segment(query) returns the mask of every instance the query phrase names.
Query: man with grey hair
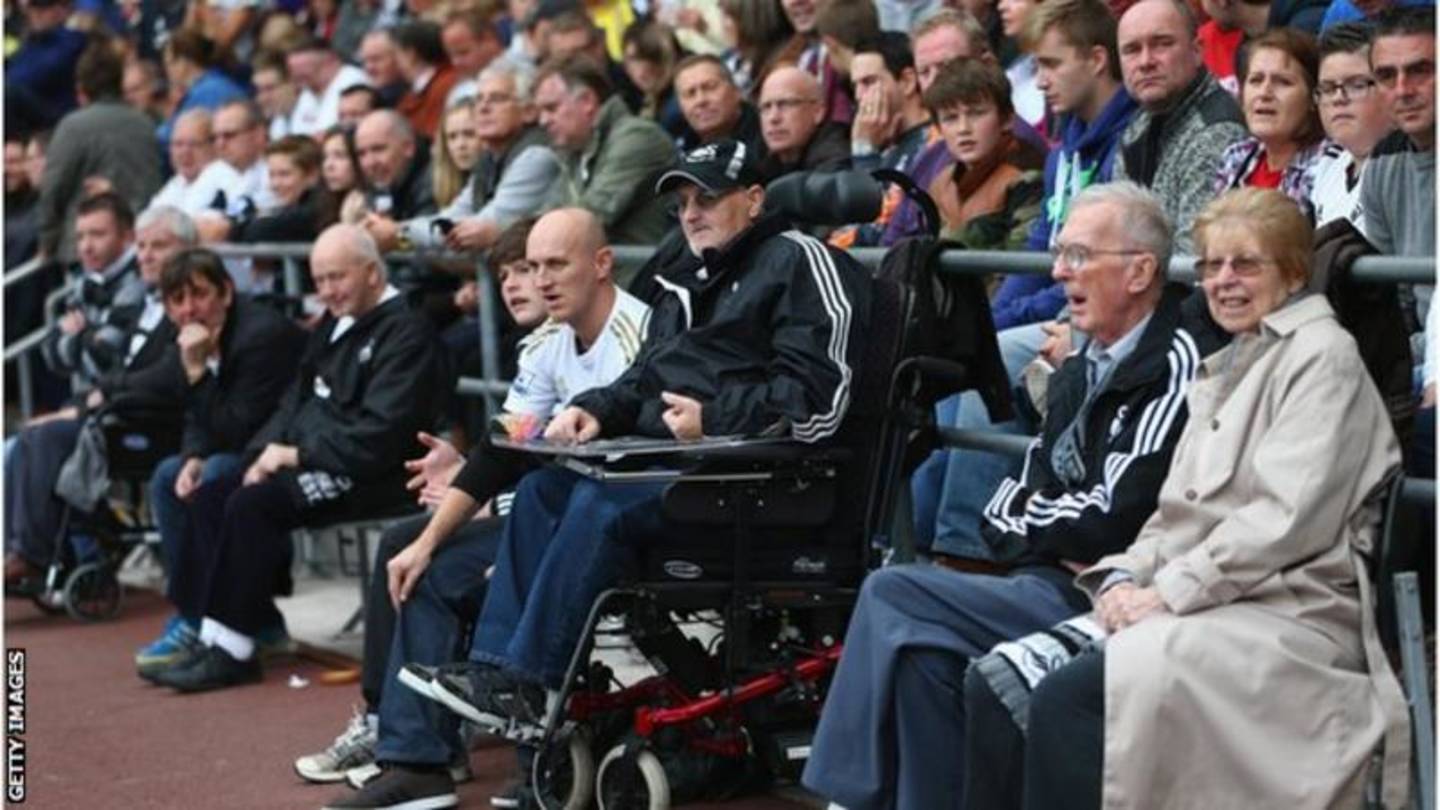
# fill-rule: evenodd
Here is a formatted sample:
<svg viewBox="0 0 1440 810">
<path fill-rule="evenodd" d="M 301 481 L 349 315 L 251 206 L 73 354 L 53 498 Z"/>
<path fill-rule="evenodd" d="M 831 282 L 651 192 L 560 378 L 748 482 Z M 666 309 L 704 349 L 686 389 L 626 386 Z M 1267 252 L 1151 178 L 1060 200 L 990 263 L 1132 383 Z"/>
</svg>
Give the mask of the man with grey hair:
<svg viewBox="0 0 1440 810">
<path fill-rule="evenodd" d="M 196 487 L 189 495 L 189 526 L 180 543 L 192 552 L 172 573 L 171 598 L 182 616 L 199 619 L 198 640 L 167 666 L 141 670 L 142 677 L 185 693 L 255 682 L 262 677 L 255 644 L 262 632 L 284 627 L 273 597 L 288 568 L 291 556 L 290 531 L 307 522 L 326 522 L 397 507 L 408 502 L 404 461 L 416 433 L 429 428 L 452 383 L 443 373 L 439 345 L 422 316 L 411 311 L 397 289 L 390 285 L 375 242 L 358 226 L 336 224 L 321 234 L 310 253 L 310 265 L 318 296 L 328 313 L 312 333 L 300 359 L 300 376 L 293 380 L 271 416 L 247 443 L 241 464 L 228 475 Z"/>
<path fill-rule="evenodd" d="M 969 662 L 999 643 L 1043 629 L 1088 610 L 1088 602 L 1069 584 L 1074 572 L 1096 559 L 1127 547 L 1151 512 L 1186 417 L 1185 393 L 1212 336 L 1199 326 L 1203 300 L 1182 305 L 1188 290 L 1165 282 L 1164 270 L 1171 251 L 1171 229 L 1155 196 L 1129 182 L 1092 186 L 1076 197 L 1054 248 L 1053 277 L 1064 286 L 1075 324 L 1091 338 L 1051 378 L 1048 410 L 1039 436 L 1029 446 L 1024 473 L 1001 483 L 985 512 L 982 530 L 1007 555 L 1003 576 L 964 573 L 929 564 L 895 565 L 872 574 L 863 585 L 803 779 L 805 786 L 850 809 L 958 807 L 967 783 L 956 754 L 965 749 L 965 716 L 957 701 Z"/>
<path fill-rule="evenodd" d="M 395 224 L 372 220 L 368 228 L 384 251 L 399 245 L 416 248 L 448 247 L 454 250 L 481 250 L 489 248 L 509 224 L 540 209 L 548 190 L 560 174 L 560 160 L 549 146 L 544 131 L 537 126 L 530 74 L 505 63 L 487 66 L 479 75 L 473 105 L 475 128 L 483 149 L 465 187 L 451 204 L 437 214 L 415 218 Z"/>
<path fill-rule="evenodd" d="M 422 150 L 418 148 L 416 134 L 404 116 L 393 110 L 385 109 L 371 112 L 362 119 L 356 130 L 355 138 L 357 155 L 367 188 L 366 199 L 369 211 L 364 220 L 364 227 L 379 245 L 389 241 L 385 237 L 395 229 L 396 222 L 434 213 L 436 208 L 429 170 L 429 162 Z"/>
</svg>

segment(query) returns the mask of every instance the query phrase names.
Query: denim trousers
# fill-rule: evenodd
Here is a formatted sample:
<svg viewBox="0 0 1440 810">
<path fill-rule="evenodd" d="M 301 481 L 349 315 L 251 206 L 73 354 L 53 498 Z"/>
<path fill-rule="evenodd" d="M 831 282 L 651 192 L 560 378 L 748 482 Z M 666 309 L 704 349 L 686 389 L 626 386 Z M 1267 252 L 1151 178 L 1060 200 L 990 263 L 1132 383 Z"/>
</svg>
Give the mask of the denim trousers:
<svg viewBox="0 0 1440 810">
<path fill-rule="evenodd" d="M 528 474 L 517 487 L 512 509 L 503 531 L 495 567 L 473 639 L 470 660 L 497 665 L 517 677 L 558 689 L 596 596 L 615 582 L 633 558 L 638 544 L 661 535 L 666 527 L 658 505 L 663 484 L 602 483 L 558 467 L 547 467 Z"/>
<path fill-rule="evenodd" d="M 175 495 L 175 483 L 185 459 L 177 454 L 166 458 L 158 465 L 150 480 L 150 501 L 152 513 L 161 538 L 161 552 L 162 562 L 168 575 L 174 577 L 181 554 L 178 547 L 190 533 L 190 518 L 187 504 Z M 205 458 L 201 470 L 200 485 L 208 484 L 225 477 L 243 473 L 243 459 L 236 453 L 217 453 Z"/>
</svg>

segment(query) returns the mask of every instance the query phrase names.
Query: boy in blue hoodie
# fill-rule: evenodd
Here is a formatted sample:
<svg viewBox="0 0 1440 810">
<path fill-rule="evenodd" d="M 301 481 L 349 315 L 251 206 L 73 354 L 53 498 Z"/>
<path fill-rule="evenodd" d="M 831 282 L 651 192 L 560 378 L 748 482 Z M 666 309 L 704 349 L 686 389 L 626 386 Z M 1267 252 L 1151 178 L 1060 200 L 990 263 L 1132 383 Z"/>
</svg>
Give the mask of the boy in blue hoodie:
<svg viewBox="0 0 1440 810">
<path fill-rule="evenodd" d="M 1053 0 L 1038 5 L 1027 22 L 1038 73 L 1036 81 L 1052 114 L 1058 117 L 1061 143 L 1046 158 L 1042 209 L 1030 232 L 1026 250 L 1047 251 L 1064 222 L 1070 200 L 1087 186 L 1109 181 L 1119 138 L 1137 107 L 1122 85 L 1116 42 L 1116 20 L 1103 0 Z M 979 519 L 986 500 L 1013 465 L 1008 458 L 977 451 L 939 452 L 918 471 L 913 481 L 918 544 L 932 549 L 939 559 L 996 560 L 980 537 Z M 1035 357 L 1044 338 L 1041 324 L 1054 318 L 1066 304 L 1063 289 L 1047 275 L 1012 274 L 1004 279 L 992 302 L 992 311 L 1007 369 L 1013 378 Z M 991 425 L 977 396 L 953 399 L 954 417 L 941 411 L 941 421 L 961 427 L 1020 427 L 1016 425 Z"/>
</svg>

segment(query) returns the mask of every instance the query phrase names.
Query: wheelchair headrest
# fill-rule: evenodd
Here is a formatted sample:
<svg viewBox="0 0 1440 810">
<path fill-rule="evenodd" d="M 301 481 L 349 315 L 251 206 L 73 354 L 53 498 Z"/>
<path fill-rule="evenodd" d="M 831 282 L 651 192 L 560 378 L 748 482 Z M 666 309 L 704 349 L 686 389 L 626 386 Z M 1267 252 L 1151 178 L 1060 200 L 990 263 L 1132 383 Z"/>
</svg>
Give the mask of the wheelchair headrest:
<svg viewBox="0 0 1440 810">
<path fill-rule="evenodd" d="M 884 186 L 865 171 L 852 170 L 835 172 L 798 172 L 785 175 L 769 184 L 766 193 L 767 208 L 784 215 L 797 224 L 834 226 L 873 221 L 880 215 L 884 194 Z"/>
</svg>

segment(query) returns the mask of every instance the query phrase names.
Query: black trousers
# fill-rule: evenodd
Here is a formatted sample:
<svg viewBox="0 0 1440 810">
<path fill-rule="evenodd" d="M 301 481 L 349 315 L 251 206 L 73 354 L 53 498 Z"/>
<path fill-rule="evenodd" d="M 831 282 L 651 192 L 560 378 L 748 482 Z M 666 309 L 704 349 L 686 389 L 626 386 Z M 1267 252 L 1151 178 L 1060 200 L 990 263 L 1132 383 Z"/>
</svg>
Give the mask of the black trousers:
<svg viewBox="0 0 1440 810">
<path fill-rule="evenodd" d="M 964 807 L 972 810 L 1099 810 L 1101 799 L 1104 732 L 1104 651 L 1087 652 L 1041 681 L 1031 696 L 1028 731 L 1023 733 L 983 679 L 972 670 L 966 676 L 964 697 L 967 722 L 965 757 L 967 778 Z"/>
<path fill-rule="evenodd" d="M 186 617 L 209 617 L 242 634 L 253 636 L 263 630 L 283 625 L 283 619 L 272 598 L 286 588 L 293 551 L 291 532 L 303 524 L 302 512 L 294 502 L 286 485 L 274 478 L 258 484 L 240 486 L 240 474 L 202 485 L 193 496 L 191 507 L 192 536 L 182 543 L 180 576 L 171 578 L 170 597 Z"/>
</svg>

